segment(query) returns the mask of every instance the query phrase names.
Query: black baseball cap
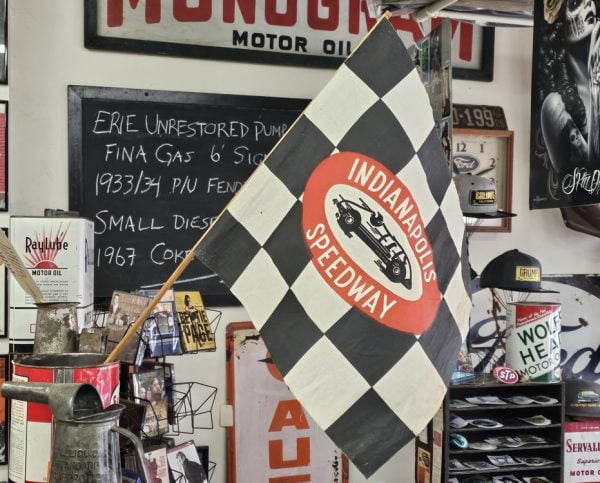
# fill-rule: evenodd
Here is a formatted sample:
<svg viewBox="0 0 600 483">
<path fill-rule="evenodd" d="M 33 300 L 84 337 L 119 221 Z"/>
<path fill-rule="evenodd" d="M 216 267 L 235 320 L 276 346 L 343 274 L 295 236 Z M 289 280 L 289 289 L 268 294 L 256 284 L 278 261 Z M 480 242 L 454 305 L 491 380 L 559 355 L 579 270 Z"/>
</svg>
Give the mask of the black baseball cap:
<svg viewBox="0 0 600 483">
<path fill-rule="evenodd" d="M 494 181 L 486 177 L 470 174 L 459 174 L 453 177 L 458 192 L 461 209 L 465 217 L 487 219 L 514 217 L 516 215 L 507 211 L 499 210 L 497 206 L 496 185 Z"/>
<path fill-rule="evenodd" d="M 490 261 L 481 273 L 480 280 L 480 286 L 483 288 L 496 288 L 513 291 L 543 293 L 560 293 L 553 290 L 546 290 L 541 287 L 541 281 L 542 271 L 540 262 L 534 257 L 519 251 L 517 249 L 513 249 L 502 254 Z"/>
</svg>

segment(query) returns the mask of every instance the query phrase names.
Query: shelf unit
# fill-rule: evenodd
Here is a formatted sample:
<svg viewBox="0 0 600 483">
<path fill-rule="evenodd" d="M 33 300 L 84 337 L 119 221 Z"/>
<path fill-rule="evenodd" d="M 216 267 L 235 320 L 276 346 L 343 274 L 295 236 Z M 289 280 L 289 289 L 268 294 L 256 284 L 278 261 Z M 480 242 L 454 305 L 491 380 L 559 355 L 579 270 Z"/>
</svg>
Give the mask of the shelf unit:
<svg viewBox="0 0 600 483">
<path fill-rule="evenodd" d="M 451 477 L 461 482 L 475 475 L 492 478 L 498 475 L 513 475 L 518 478 L 526 476 L 543 476 L 557 483 L 563 481 L 563 458 L 564 386 L 563 382 L 502 384 L 485 377 L 469 383 L 450 386 L 444 402 L 443 482 L 448 482 Z M 504 436 L 535 435 L 542 437 L 549 442 L 544 444 L 530 444 L 515 448 L 501 447 L 492 450 L 462 449 L 450 444 L 450 433 L 462 434 L 469 443 L 482 442 L 488 438 Z M 514 459 L 520 457 L 544 457 L 554 462 L 544 466 L 527 466 L 523 464 L 516 466 L 505 466 L 492 469 L 451 469 L 448 462 L 452 459 L 457 459 L 462 462 L 483 461 L 489 462 L 487 455 L 509 455 Z M 529 397 L 541 395 L 558 399 L 558 403 L 544 405 L 536 404 L 519 405 L 509 402 L 505 405 L 485 405 L 461 408 L 450 407 L 450 400 L 470 397 L 495 396 L 503 399 L 518 395 Z M 450 416 L 459 416 L 465 420 L 480 419 L 490 419 L 502 422 L 504 426 L 497 428 L 481 428 L 473 426 L 457 429 L 449 426 Z M 529 417 L 542 414 L 552 421 L 549 425 L 537 426 L 516 419 L 522 417 Z"/>
</svg>

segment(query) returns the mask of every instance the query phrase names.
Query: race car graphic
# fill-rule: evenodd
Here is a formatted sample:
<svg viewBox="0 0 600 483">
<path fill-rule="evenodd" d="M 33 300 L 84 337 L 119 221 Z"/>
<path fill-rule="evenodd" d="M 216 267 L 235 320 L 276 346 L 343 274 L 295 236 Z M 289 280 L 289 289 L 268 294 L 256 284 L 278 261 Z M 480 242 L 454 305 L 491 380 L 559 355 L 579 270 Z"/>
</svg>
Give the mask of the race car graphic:
<svg viewBox="0 0 600 483">
<path fill-rule="evenodd" d="M 388 229 L 384 222 L 381 214 L 371 209 L 363 199 L 359 198 L 360 203 L 348 200 L 340 196 L 332 201 L 337 209 L 336 218 L 339 225 L 347 236 L 352 237 L 354 233 L 379 257 L 373 261 L 391 282 L 400 283 L 410 290 L 412 286 L 412 268 L 405 251 L 397 240 Z M 363 217 L 368 218 L 363 221 Z"/>
</svg>

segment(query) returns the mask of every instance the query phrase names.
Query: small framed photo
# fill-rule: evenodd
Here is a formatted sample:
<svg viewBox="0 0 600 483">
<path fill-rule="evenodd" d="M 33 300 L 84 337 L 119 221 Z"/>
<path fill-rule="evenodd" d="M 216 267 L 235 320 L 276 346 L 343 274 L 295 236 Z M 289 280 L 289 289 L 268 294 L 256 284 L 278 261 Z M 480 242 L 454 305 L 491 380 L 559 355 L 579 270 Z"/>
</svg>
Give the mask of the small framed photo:
<svg viewBox="0 0 600 483">
<path fill-rule="evenodd" d="M 167 458 L 172 480 L 176 483 L 195 483 L 197 482 L 208 483 L 207 473 L 201 463 L 200 458 L 193 441 L 191 440 L 167 449 Z"/>
<path fill-rule="evenodd" d="M 511 212 L 512 204 L 512 176 L 513 154 L 513 131 L 489 129 L 476 129 L 454 128 L 453 133 L 453 171 L 457 174 L 470 174 L 487 177 L 493 180 L 496 186 L 496 200 L 498 209 L 507 212 Z M 505 217 L 482 220 L 478 219 L 476 224 L 472 224 L 467 221 L 467 232 L 511 232 L 511 217 Z"/>
</svg>

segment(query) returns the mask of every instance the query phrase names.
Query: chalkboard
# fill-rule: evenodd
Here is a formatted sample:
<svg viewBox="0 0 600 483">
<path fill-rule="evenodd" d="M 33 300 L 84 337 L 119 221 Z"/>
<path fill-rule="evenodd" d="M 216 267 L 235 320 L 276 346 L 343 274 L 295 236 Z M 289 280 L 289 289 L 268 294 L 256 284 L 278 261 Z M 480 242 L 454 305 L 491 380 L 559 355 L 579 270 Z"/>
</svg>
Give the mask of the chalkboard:
<svg viewBox="0 0 600 483">
<path fill-rule="evenodd" d="M 133 290 L 141 288 L 159 288 L 244 182 L 307 105 L 308 100 L 78 86 L 69 86 L 69 207 L 95 222 L 95 297 L 109 297 L 113 290 Z M 198 260 L 194 260 L 174 285 L 175 290 L 199 290 L 209 305 L 229 305 L 238 303 L 224 284 Z"/>
</svg>

